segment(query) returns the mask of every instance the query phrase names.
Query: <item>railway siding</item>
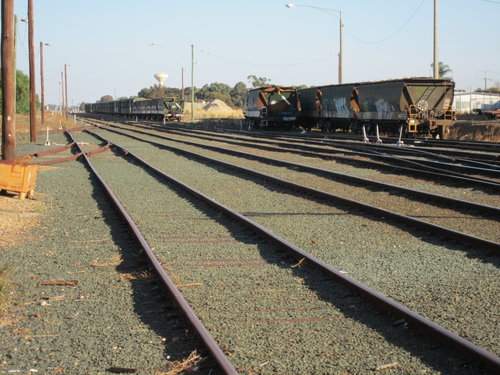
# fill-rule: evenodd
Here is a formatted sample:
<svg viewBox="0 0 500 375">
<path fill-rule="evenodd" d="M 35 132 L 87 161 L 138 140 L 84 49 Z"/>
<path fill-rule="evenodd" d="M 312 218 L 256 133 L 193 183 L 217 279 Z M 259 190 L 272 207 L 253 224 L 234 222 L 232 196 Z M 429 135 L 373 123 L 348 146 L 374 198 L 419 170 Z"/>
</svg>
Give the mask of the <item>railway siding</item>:
<svg viewBox="0 0 500 375">
<path fill-rule="evenodd" d="M 485 254 L 480 251 L 438 241 L 424 241 L 397 228 L 388 225 L 379 219 L 373 220 L 325 205 L 321 202 L 313 203 L 309 200 L 292 196 L 268 184 L 259 185 L 242 178 L 234 178 L 234 172 L 222 173 L 216 169 L 203 167 L 197 163 L 165 151 L 159 153 L 145 144 L 142 151 L 136 150 L 152 163 L 232 207 L 239 210 L 266 227 L 328 263 L 347 272 L 353 277 L 398 300 L 408 301 L 405 304 L 459 334 L 466 336 L 477 344 L 494 352 L 498 350 L 494 333 L 489 335 L 495 324 L 494 317 L 497 308 L 494 295 L 498 292 L 498 284 L 494 283 L 480 290 L 475 290 L 483 279 L 496 280 L 496 258 Z M 109 137 L 120 144 L 132 141 L 126 137 L 115 135 Z M 473 325 L 478 328 L 478 336 L 462 330 Z M 385 273 L 374 280 L 370 275 L 384 269 Z M 487 310 L 477 310 L 476 305 L 483 305 Z M 460 274 L 455 274 L 454 269 L 461 269 Z M 465 307 L 469 314 L 463 315 Z"/>
</svg>

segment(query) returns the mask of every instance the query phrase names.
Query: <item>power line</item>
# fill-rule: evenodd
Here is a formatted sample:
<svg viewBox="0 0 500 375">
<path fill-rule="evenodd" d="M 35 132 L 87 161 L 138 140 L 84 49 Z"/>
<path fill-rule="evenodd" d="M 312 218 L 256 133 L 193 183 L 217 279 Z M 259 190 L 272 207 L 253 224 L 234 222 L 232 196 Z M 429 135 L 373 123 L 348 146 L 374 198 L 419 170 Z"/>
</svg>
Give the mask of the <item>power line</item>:
<svg viewBox="0 0 500 375">
<path fill-rule="evenodd" d="M 388 36 L 380 40 L 374 41 L 368 41 L 361 39 L 349 31 L 349 29 L 344 26 L 348 34 L 358 41 L 365 44 L 379 44 L 384 42 L 390 39 L 395 36 L 405 28 L 408 24 L 415 16 L 422 6 L 425 1 L 426 0 L 422 0 L 420 3 L 407 20 L 397 30 Z M 483 0 L 486 1 L 488 0 Z"/>
<path fill-rule="evenodd" d="M 229 58 L 216 55 L 206 50 L 200 49 L 200 51 L 206 55 L 222 60 L 235 64 L 242 65 L 254 66 L 269 67 L 279 67 L 290 66 L 303 65 L 315 63 L 329 60 L 333 57 L 325 57 L 313 60 L 299 62 L 295 62 L 283 64 L 268 64 L 254 63 L 246 61 L 242 61 L 236 60 Z"/>
</svg>

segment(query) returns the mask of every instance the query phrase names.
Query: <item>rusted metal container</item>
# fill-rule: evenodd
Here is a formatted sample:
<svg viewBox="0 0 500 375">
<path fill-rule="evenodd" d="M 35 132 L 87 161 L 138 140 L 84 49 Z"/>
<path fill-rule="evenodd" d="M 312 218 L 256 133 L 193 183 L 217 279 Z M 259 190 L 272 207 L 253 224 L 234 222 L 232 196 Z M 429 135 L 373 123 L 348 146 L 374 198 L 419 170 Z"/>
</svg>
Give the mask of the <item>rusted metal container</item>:
<svg viewBox="0 0 500 375">
<path fill-rule="evenodd" d="M 19 199 L 23 200 L 26 196 L 31 197 L 33 196 L 36 183 L 37 166 L 32 164 L 28 164 L 25 159 L 17 159 L 10 163 L 4 162 L 0 162 L 0 190 L 12 191 L 19 193 Z"/>
</svg>

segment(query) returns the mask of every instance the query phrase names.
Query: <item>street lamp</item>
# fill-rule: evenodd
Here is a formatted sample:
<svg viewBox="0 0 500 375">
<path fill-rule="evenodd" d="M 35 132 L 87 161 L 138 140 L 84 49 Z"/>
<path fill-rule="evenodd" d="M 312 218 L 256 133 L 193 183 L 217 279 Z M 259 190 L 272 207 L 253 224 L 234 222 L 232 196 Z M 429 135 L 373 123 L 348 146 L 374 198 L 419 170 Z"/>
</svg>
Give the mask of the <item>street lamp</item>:
<svg viewBox="0 0 500 375">
<path fill-rule="evenodd" d="M 339 38 L 340 36 L 339 50 L 338 59 L 339 57 L 338 66 L 338 83 L 341 84 L 343 83 L 343 63 L 342 40 L 342 29 L 343 27 L 341 15 L 341 11 L 339 10 L 324 8 L 313 6 L 304 5 L 289 3 L 285 4 L 286 8 L 300 7 L 304 7 L 309 8 L 316 9 L 323 12 L 335 17 L 339 19 Z M 338 13 L 338 17 L 336 14 L 334 13 Z"/>
<path fill-rule="evenodd" d="M 44 76 L 43 55 L 43 46 L 50 46 L 50 43 L 44 43 L 40 40 L 40 69 L 41 89 L 41 124 L 44 125 L 45 115 L 44 93 Z"/>
</svg>

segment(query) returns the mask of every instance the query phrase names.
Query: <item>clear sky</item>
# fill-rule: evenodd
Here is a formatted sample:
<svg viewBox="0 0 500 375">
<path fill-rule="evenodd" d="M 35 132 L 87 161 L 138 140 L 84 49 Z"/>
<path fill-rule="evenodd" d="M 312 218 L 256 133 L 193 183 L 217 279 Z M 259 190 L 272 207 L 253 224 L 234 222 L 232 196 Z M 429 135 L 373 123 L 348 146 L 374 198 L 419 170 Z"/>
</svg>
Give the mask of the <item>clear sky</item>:
<svg viewBox="0 0 500 375">
<path fill-rule="evenodd" d="M 37 89 L 39 93 L 39 41 L 50 43 L 44 50 L 46 104 L 59 103 L 59 87 L 64 64 L 68 64 L 69 103 L 94 102 L 104 95 L 133 96 L 141 89 L 155 84 L 154 73 L 165 72 L 170 76 L 164 85 L 181 88 L 181 72 L 184 67 L 184 86 L 191 86 L 191 44 L 195 52 L 195 87 L 218 81 L 232 86 L 241 81 L 248 85 L 247 75 L 255 75 L 270 78 L 275 85 L 317 85 L 337 82 L 339 41 L 338 13 L 309 8 L 314 7 L 341 10 L 343 23 L 344 82 L 367 81 L 416 76 L 431 76 L 433 56 L 433 0 L 301 0 L 293 3 L 303 5 L 288 9 L 284 4 L 291 0 L 255 0 L 247 1 L 225 0 L 98 0 L 72 1 L 64 0 L 34 0 Z M 439 0 L 439 60 L 450 66 L 458 89 L 484 88 L 486 76 L 488 88 L 500 81 L 500 0 Z M 28 28 L 26 23 L 18 22 L 17 68 L 28 74 Z M 27 18 L 27 0 L 15 0 L 16 13 L 20 19 Z"/>
</svg>

